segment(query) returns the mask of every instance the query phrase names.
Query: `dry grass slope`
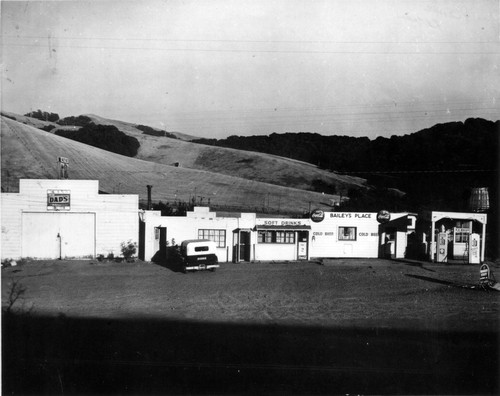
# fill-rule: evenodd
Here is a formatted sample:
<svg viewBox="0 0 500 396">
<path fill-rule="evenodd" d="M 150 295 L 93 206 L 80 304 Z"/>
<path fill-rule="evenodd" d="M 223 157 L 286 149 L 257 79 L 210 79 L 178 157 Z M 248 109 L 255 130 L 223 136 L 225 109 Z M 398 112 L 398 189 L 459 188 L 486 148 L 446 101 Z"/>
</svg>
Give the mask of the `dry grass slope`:
<svg viewBox="0 0 500 396">
<path fill-rule="evenodd" d="M 363 187 L 366 180 L 355 177 L 336 174 L 319 168 L 311 164 L 287 158 L 260 153 L 220 147 L 216 147 L 193 143 L 184 140 L 153 136 L 144 134 L 136 128 L 135 124 L 119 121 L 106 119 L 92 114 L 87 114 L 96 124 L 113 125 L 121 131 L 138 139 L 141 145 L 137 158 L 152 162 L 168 165 L 179 163 L 182 167 L 209 171 L 278 185 L 302 189 L 311 189 L 312 180 L 320 180 L 327 184 L 338 186 L 337 191 L 346 193 L 350 187 Z"/>
<path fill-rule="evenodd" d="M 227 206 L 261 212 L 264 206 L 269 211 L 291 212 L 299 213 L 315 207 L 325 208 L 330 204 L 330 200 L 338 197 L 250 180 L 207 171 L 177 167 L 121 156 L 49 133 L 4 117 L 1 119 L 2 191 L 18 192 L 18 178 L 38 178 L 53 179 L 57 177 L 56 160 L 58 156 L 68 157 L 70 161 L 69 176 L 73 179 L 97 179 L 100 183 L 100 190 L 110 193 L 138 194 L 142 200 L 146 199 L 147 192 L 146 185 L 153 185 L 153 200 L 172 201 L 178 200 L 186 201 L 195 196 L 215 208 Z M 189 143 L 163 137 L 161 141 L 179 143 L 177 147 Z M 191 144 L 189 151 L 196 145 Z"/>
</svg>

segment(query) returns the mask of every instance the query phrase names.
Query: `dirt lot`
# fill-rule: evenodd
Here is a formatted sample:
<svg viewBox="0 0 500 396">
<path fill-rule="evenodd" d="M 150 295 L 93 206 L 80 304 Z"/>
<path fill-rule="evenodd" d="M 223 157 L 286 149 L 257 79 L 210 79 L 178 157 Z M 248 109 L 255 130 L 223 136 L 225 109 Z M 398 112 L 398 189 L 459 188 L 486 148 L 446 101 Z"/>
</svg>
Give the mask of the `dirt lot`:
<svg viewBox="0 0 500 396">
<path fill-rule="evenodd" d="M 370 260 L 329 260 L 322 263 L 308 262 L 222 264 L 218 271 L 184 274 L 167 267 L 145 262 L 125 263 L 89 261 L 51 261 L 29 262 L 2 270 L 2 308 L 7 309 L 12 291 L 23 291 L 3 319 L 3 389 L 5 393 L 133 393 L 277 393 L 338 394 L 342 393 L 429 394 L 496 394 L 499 390 L 497 375 L 499 366 L 498 329 L 500 293 L 471 288 L 478 283 L 479 266 L 449 265 L 402 261 Z M 496 264 L 491 269 L 500 273 Z"/>
</svg>

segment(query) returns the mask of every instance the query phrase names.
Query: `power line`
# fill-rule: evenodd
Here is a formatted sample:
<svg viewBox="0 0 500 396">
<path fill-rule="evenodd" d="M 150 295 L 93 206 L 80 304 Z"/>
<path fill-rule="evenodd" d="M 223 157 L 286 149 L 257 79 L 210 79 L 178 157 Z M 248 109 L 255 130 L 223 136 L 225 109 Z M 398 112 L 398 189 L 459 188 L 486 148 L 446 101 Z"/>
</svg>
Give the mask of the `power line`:
<svg viewBox="0 0 500 396">
<path fill-rule="evenodd" d="M 418 116 L 408 117 L 409 118 L 416 118 L 441 116 L 444 114 L 427 114 L 430 113 L 443 113 L 465 111 L 487 111 L 491 110 L 498 111 L 499 107 L 493 107 L 491 108 L 467 108 L 453 109 L 397 111 L 392 112 L 388 111 L 372 112 L 346 113 L 317 113 L 309 114 L 305 113 L 295 114 L 290 114 L 286 111 L 287 114 L 280 114 L 280 112 L 271 110 L 258 112 L 249 111 L 235 112 L 231 114 L 229 111 L 221 112 L 213 112 L 212 114 L 216 115 L 215 119 L 230 119 L 234 118 L 247 119 L 260 118 L 264 112 L 269 114 L 263 116 L 267 117 L 272 116 L 273 119 L 292 118 L 320 118 L 336 116 L 342 117 L 347 116 L 351 117 L 366 116 L 402 115 L 407 114 L 413 114 L 417 113 L 422 115 Z M 340 121 L 350 121 L 376 120 L 380 118 L 368 117 L 362 117 L 358 118 L 347 118 Z M 191 120 L 196 120 L 196 113 L 187 114 L 182 112 L 182 117 L 187 117 Z M 390 117 L 391 120 L 396 119 L 402 119 L 405 117 Z M 203 117 L 205 121 L 207 115 L 199 114 L 199 117 Z M 173 116 L 180 113 L 175 113 L 170 115 Z M 384 117 L 383 121 L 388 121 Z M 176 119 L 183 118 L 181 117 L 176 117 Z"/>
<path fill-rule="evenodd" d="M 340 174 L 346 175 L 355 174 L 404 174 L 427 173 L 459 173 L 480 172 L 485 173 L 494 172 L 498 172 L 498 169 L 482 169 L 480 170 L 425 170 L 403 171 L 345 171 L 334 171 L 335 173 Z"/>
<path fill-rule="evenodd" d="M 124 38 L 102 37 L 72 37 L 50 36 L 30 36 L 8 35 L 0 35 L 0 37 L 22 39 L 37 39 L 68 40 L 91 41 L 97 40 L 108 41 L 135 41 L 158 42 L 185 42 L 202 43 L 206 42 L 225 43 L 255 43 L 298 44 L 386 44 L 410 44 L 414 45 L 427 44 L 498 44 L 498 41 L 350 41 L 328 40 L 259 40 L 237 39 L 178 39 L 156 38 Z"/>
<path fill-rule="evenodd" d="M 79 46 L 57 45 L 56 48 L 79 49 L 119 50 L 154 51 L 177 52 L 206 52 L 210 53 L 214 52 L 229 53 L 262 53 L 285 54 L 335 54 L 339 55 L 344 54 L 357 55 L 500 55 L 500 52 L 484 51 L 395 51 L 325 51 L 303 50 L 266 50 L 258 49 L 254 50 L 240 49 L 212 49 L 190 48 L 160 48 L 104 46 Z M 24 44 L 7 44 L 3 43 L 2 47 L 28 47 L 39 48 L 46 47 L 46 45 Z"/>
<path fill-rule="evenodd" d="M 431 101 L 420 101 L 417 103 L 413 101 L 401 102 L 403 101 L 393 101 L 389 103 L 375 104 L 350 104 L 338 106 L 301 106 L 285 107 L 281 106 L 260 108 L 232 108 L 220 110 L 205 110 L 183 111 L 177 111 L 170 113 L 170 116 L 194 118 L 192 116 L 203 116 L 231 114 L 235 114 L 236 117 L 239 114 L 274 114 L 282 112 L 312 112 L 327 111 L 339 109 L 345 110 L 354 109 L 364 109 L 391 108 L 398 114 L 408 112 L 400 109 L 408 106 L 417 107 L 421 107 L 421 110 L 414 110 L 411 112 L 431 112 L 476 111 L 489 109 L 498 110 L 498 108 L 490 108 L 478 107 L 463 109 L 452 108 L 453 105 L 467 105 L 490 104 L 490 101 L 459 101 L 455 102 Z M 442 109 L 434 110 L 428 110 L 426 106 L 431 106 L 435 109 L 437 105 L 446 107 Z M 350 112 L 348 113 L 332 113 L 340 115 L 346 114 L 351 115 L 356 115 L 361 113 Z M 146 114 L 157 116 L 158 112 Z M 141 116 L 147 115 L 142 112 L 137 114 Z"/>
</svg>

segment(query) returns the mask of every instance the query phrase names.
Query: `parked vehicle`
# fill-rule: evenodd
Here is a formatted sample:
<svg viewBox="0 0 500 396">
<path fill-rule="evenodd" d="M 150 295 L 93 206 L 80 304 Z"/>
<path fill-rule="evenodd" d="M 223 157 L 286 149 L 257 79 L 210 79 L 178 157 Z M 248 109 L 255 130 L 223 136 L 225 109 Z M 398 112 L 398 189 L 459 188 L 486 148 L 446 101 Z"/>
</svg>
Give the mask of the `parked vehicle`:
<svg viewBox="0 0 500 396">
<path fill-rule="evenodd" d="M 215 271 L 219 267 L 218 260 L 216 253 L 216 246 L 215 242 L 208 240 L 186 240 L 181 243 L 180 251 L 184 272 L 190 271 L 207 270 Z"/>
</svg>

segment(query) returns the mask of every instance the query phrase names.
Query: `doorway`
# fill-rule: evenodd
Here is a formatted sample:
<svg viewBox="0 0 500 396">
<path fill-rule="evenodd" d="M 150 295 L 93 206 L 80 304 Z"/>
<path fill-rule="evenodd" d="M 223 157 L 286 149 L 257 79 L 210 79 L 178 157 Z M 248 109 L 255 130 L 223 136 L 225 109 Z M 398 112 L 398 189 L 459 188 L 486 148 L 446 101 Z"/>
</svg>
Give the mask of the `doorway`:
<svg viewBox="0 0 500 396">
<path fill-rule="evenodd" d="M 96 222 L 94 213 L 71 213 L 53 212 L 49 213 L 27 212 L 22 213 L 22 257 L 29 257 L 35 259 L 70 259 L 95 258 L 96 231 Z"/>
<path fill-rule="evenodd" d="M 154 254 L 151 261 L 159 263 L 166 261 L 167 245 L 167 227 L 155 227 L 154 230 L 155 237 L 154 242 Z"/>
<path fill-rule="evenodd" d="M 250 239 L 251 241 L 250 235 L 251 235 L 249 231 L 240 231 L 239 248 L 239 261 L 250 261 L 251 248 Z"/>
<path fill-rule="evenodd" d="M 307 260 L 308 258 L 308 248 L 309 232 L 307 231 L 299 231 L 297 234 L 298 242 L 297 249 L 297 256 L 298 260 Z"/>
</svg>

